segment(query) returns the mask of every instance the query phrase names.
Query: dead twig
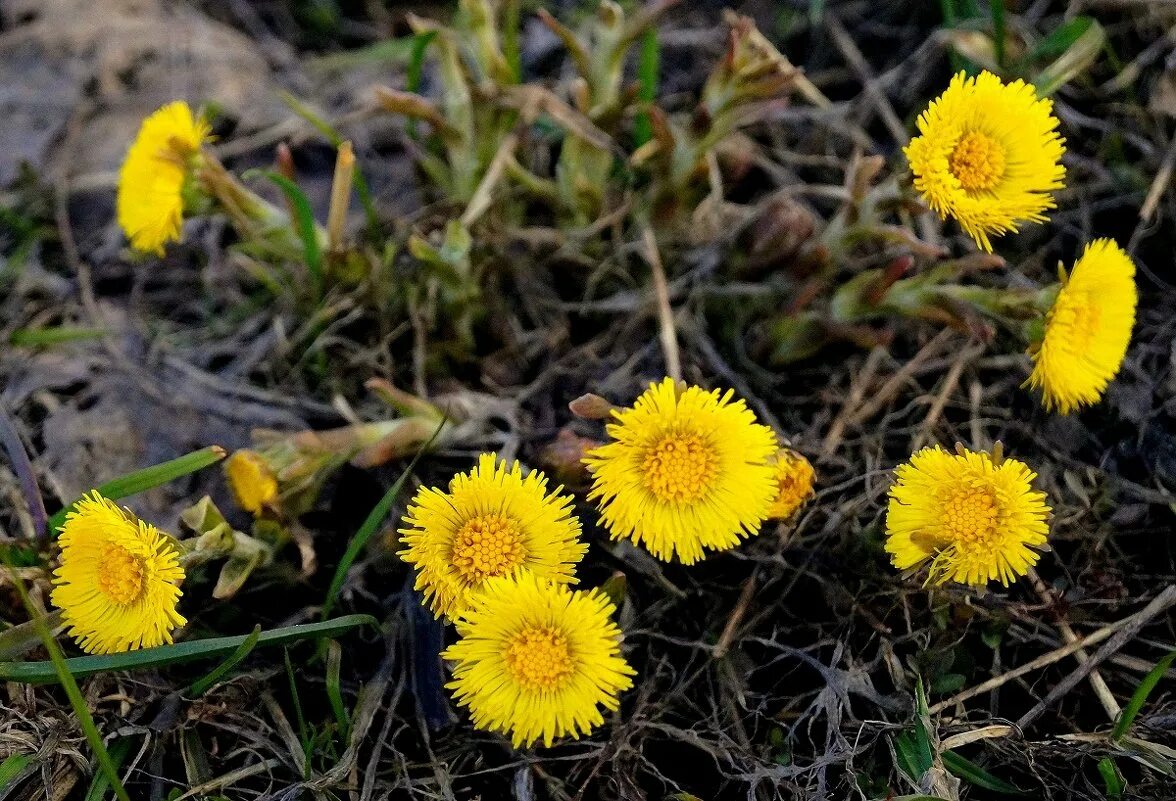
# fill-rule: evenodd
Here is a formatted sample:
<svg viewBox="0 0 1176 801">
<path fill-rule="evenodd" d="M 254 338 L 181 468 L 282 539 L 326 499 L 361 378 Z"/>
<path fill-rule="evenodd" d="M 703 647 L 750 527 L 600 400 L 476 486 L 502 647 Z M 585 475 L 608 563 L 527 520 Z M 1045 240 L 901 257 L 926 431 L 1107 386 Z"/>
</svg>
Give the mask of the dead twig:
<svg viewBox="0 0 1176 801">
<path fill-rule="evenodd" d="M 652 228 L 647 225 L 642 229 L 642 238 L 644 255 L 650 266 L 653 280 L 659 325 L 659 335 L 666 362 L 667 375 L 677 381 L 682 380 L 681 359 L 666 277 Z"/>
<path fill-rule="evenodd" d="M 1097 670 L 1092 670 L 1088 678 L 1091 685 L 1109 717 L 1112 722 L 1118 717 L 1122 710 L 1102 676 Z M 1030 568 L 1027 574 L 1038 596 L 1048 605 L 1053 606 L 1058 600 L 1056 594 L 1049 589 L 1034 569 Z M 1076 642 L 1079 638 L 1067 621 L 1059 620 L 1057 625 L 1064 641 L 1068 644 Z M 1074 654 L 1075 659 L 1081 664 L 1085 664 L 1089 660 L 1089 656 L 1084 649 L 1079 649 Z"/>
<path fill-rule="evenodd" d="M 1161 614 L 1176 604 L 1176 586 L 1168 586 L 1140 612 L 1128 619 L 1125 625 L 1085 662 L 1057 685 L 1037 704 L 1015 723 L 1019 728 L 1024 729 L 1031 725 L 1050 707 L 1068 693 L 1100 664 L 1118 651 L 1155 617 Z M 1083 646 L 1079 645 L 1075 652 Z"/>
<path fill-rule="evenodd" d="M 740 595 L 732 612 L 712 652 L 712 657 L 717 660 L 723 658 L 727 653 L 739 626 L 745 616 L 756 587 L 756 575 L 754 573 L 744 581 Z"/>
<path fill-rule="evenodd" d="M 1176 587 L 1168 587 L 1144 609 L 1128 617 L 1107 625 L 1075 641 L 1040 656 L 1033 660 L 972 687 L 932 706 L 929 711 L 935 714 L 977 696 L 985 694 L 1013 680 L 1057 662 L 1080 650 L 1098 644 L 1124 631 L 1128 634 L 1113 650 L 1121 646 L 1151 619 L 1176 603 Z"/>
</svg>

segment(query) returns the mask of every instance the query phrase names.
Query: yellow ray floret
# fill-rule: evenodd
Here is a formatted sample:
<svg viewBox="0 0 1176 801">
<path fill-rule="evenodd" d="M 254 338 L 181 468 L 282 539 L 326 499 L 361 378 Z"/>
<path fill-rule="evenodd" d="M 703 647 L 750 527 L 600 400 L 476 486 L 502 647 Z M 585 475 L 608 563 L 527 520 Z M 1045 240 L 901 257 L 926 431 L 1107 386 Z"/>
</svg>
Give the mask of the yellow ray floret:
<svg viewBox="0 0 1176 801">
<path fill-rule="evenodd" d="M 777 453 L 773 462 L 773 468 L 776 485 L 776 497 L 768 511 L 767 518 L 785 520 L 793 515 L 813 494 L 815 475 L 812 466 L 804 456 L 797 452 L 787 448 L 782 448 Z"/>
<path fill-rule="evenodd" d="M 515 748 L 540 740 L 548 747 L 556 737 L 585 735 L 604 722 L 600 707 L 617 710 L 620 692 L 631 687 L 634 672 L 620 654 L 621 632 L 612 620 L 614 606 L 601 591 L 577 592 L 530 574 L 488 579 L 456 623 L 459 640 L 441 655 L 453 663 L 453 681 L 448 684 L 460 706 L 468 707 L 475 727 L 509 735 Z"/>
<path fill-rule="evenodd" d="M 990 236 L 1018 230 L 1018 223 L 1045 221 L 1043 212 L 1054 207 L 1052 192 L 1062 187 L 1066 169 L 1060 163 L 1065 150 L 1050 100 L 1036 97 L 1035 87 L 1020 80 L 1006 84 L 988 71 L 969 78 L 962 71 L 954 77 L 947 90 L 918 117 L 918 134 L 905 149 L 916 187 L 930 207 L 943 218 L 954 217 L 983 250 L 992 252 Z"/>
<path fill-rule="evenodd" d="M 67 517 L 60 534 L 61 562 L 54 575 L 53 604 L 62 610 L 64 623 L 81 648 L 90 653 L 114 653 L 173 642 L 173 630 L 187 622 L 176 610 L 181 593 L 179 585 L 186 576 L 171 539 L 147 522 L 142 521 L 95 491 L 81 500 Z"/>
<path fill-rule="evenodd" d="M 546 477 L 536 470 L 524 476 L 520 464 L 497 462 L 493 454 L 483 454 L 471 472 L 454 476 L 447 492 L 438 488 L 421 488 L 404 516 L 402 559 L 417 567 L 416 588 L 422 591 L 434 615 L 453 617 L 467 606 L 471 594 L 490 578 L 527 572 L 560 584 L 575 583 L 575 567 L 588 547 L 580 541 L 580 523 L 572 514 L 572 497 L 560 494 L 562 487 L 548 494 Z"/>
<path fill-rule="evenodd" d="M 1116 243 L 1108 239 L 1099 239 L 1089 244 L 1067 278 L 1063 277 L 1056 299 L 1047 315 L 1043 341 L 1032 355 L 1034 366 L 1028 382 L 1033 388 L 1041 389 L 1045 408 L 1067 414 L 1081 406 L 1096 402 L 1119 370 L 1124 360 L 1134 324 L 1137 299 L 1134 263 Z"/>
<path fill-rule="evenodd" d="M 208 138 L 210 129 L 206 121 L 195 115 L 186 103 L 177 101 L 162 107 L 145 119 L 125 158 L 119 174 L 117 197 L 117 215 L 120 226 L 136 250 L 163 255 L 165 243 L 179 240 L 183 213 L 183 190 L 191 159 Z"/>
<path fill-rule="evenodd" d="M 1048 537 L 1046 494 L 1031 488 L 1035 474 L 1022 462 L 961 449 L 953 454 L 936 447 L 920 450 L 896 470 L 896 481 L 891 490 L 886 522 L 887 534 L 886 548 L 896 569 L 914 570 L 930 562 L 929 584 L 941 584 L 948 581 L 980 586 L 997 579 L 1005 586 L 1036 563 Z"/>
<path fill-rule="evenodd" d="M 630 408 L 612 412 L 616 421 L 606 427 L 612 441 L 589 452 L 584 460 L 594 479 L 589 497 L 598 501 L 603 524 L 614 539 L 628 538 L 665 562 L 676 557 L 688 565 L 704 557 L 704 549 L 723 550 L 736 546 L 742 537 L 757 534 L 776 496 L 777 486 L 769 459 L 777 449 L 775 436 L 769 427 L 760 425 L 742 400 L 733 400 L 733 392 L 708 391 L 697 387 L 681 388 L 669 377 L 647 389 Z"/>
<path fill-rule="evenodd" d="M 277 476 L 259 453 L 245 448 L 234 452 L 225 464 L 224 470 L 231 491 L 239 507 L 252 514 L 259 515 L 277 500 L 279 488 Z"/>
</svg>

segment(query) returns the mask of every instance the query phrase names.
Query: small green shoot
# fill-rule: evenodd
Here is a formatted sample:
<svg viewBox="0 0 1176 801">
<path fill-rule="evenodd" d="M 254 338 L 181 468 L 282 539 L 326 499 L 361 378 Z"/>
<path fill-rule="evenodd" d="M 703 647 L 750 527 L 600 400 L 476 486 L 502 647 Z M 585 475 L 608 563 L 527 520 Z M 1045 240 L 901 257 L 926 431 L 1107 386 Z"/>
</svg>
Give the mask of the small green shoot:
<svg viewBox="0 0 1176 801">
<path fill-rule="evenodd" d="M 302 242 L 304 259 L 312 282 L 312 287 L 316 297 L 321 297 L 324 285 L 321 248 L 317 236 L 316 225 L 310 203 L 304 192 L 296 183 L 280 173 L 270 170 L 262 170 L 258 172 L 280 188 L 294 212 L 296 232 Z"/>
<path fill-rule="evenodd" d="M 337 641 L 331 640 L 327 642 L 327 657 L 326 688 L 329 702 L 337 724 L 340 741 L 346 743 L 348 739 L 350 730 L 350 719 L 342 698 L 341 683 L 342 648 Z"/>
<path fill-rule="evenodd" d="M 1176 650 L 1163 658 L 1148 672 L 1134 692 L 1131 698 L 1114 725 L 1111 736 L 1112 742 L 1118 742 L 1125 736 L 1138 716 L 1151 693 L 1176 660 Z"/>
<path fill-rule="evenodd" d="M 1124 779 L 1111 757 L 1107 756 L 1101 759 L 1096 766 L 1104 782 L 1106 801 L 1120 801 L 1126 786 Z"/>
<path fill-rule="evenodd" d="M 651 26 L 643 35 L 638 60 L 639 98 L 646 105 L 653 103 L 656 99 L 659 82 L 660 46 L 657 29 Z M 637 116 L 634 123 L 634 144 L 639 147 L 650 141 L 653 135 L 652 122 L 648 111 L 641 111 Z"/>
</svg>

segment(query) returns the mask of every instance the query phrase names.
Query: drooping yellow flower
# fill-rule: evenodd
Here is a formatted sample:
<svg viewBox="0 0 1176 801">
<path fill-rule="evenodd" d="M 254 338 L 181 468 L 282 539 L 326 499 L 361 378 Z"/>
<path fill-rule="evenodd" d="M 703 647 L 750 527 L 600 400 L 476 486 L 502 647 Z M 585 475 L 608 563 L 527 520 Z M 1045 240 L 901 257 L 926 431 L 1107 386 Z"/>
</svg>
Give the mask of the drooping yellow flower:
<svg viewBox="0 0 1176 801">
<path fill-rule="evenodd" d="M 697 387 L 680 388 L 668 377 L 642 394 L 631 408 L 612 411 L 615 421 L 606 427 L 612 441 L 590 451 L 584 460 L 594 479 L 589 497 L 598 501 L 602 521 L 613 539 L 629 538 L 666 562 L 676 557 L 688 565 L 704 557 L 704 548 L 723 550 L 737 545 L 742 537 L 757 534 L 777 493 L 773 466 L 767 461 L 776 452 L 776 439 L 771 429 L 759 424 L 743 400 L 733 400 L 733 392 L 708 391 Z"/>
<path fill-rule="evenodd" d="M 572 497 L 560 494 L 561 487 L 548 494 L 546 476 L 535 470 L 524 476 L 520 463 L 497 462 L 494 454 L 482 454 L 474 470 L 454 476 L 447 492 L 437 488 L 421 488 L 404 516 L 402 559 L 417 567 L 416 586 L 436 616 L 453 617 L 467 606 L 470 596 L 490 578 L 527 572 L 559 584 L 575 584 L 575 567 L 588 547 L 580 541 L 580 523 L 572 514 Z"/>
<path fill-rule="evenodd" d="M 278 495 L 278 479 L 263 457 L 255 451 L 243 449 L 234 452 L 225 464 L 224 470 L 231 491 L 240 508 L 255 515 L 260 514 L 275 501 Z"/>
<path fill-rule="evenodd" d="M 120 169 L 117 197 L 117 215 L 120 226 L 136 250 L 163 255 L 165 243 L 179 240 L 183 214 L 183 190 L 191 159 L 209 137 L 210 129 L 206 121 L 195 115 L 186 103 L 177 101 L 162 107 L 145 119 Z"/>
<path fill-rule="evenodd" d="M 186 576 L 171 538 L 94 491 L 80 501 L 67 517 L 60 534 L 61 562 L 54 575 L 53 604 L 62 610 L 63 620 L 81 648 L 90 653 L 113 653 L 172 643 L 174 629 L 187 623 L 177 610 L 181 582 Z"/>
<path fill-rule="evenodd" d="M 1119 370 L 1125 357 L 1134 323 L 1137 300 L 1134 263 L 1113 240 L 1099 239 L 1089 244 L 1068 277 L 1064 275 L 1055 300 L 1046 318 L 1043 342 L 1032 355 L 1034 367 L 1027 384 L 1042 391 L 1045 408 L 1067 414 L 1080 406 L 1095 403 Z"/>
<path fill-rule="evenodd" d="M 774 457 L 773 468 L 777 491 L 775 499 L 767 512 L 767 518 L 783 520 L 792 516 L 808 498 L 812 497 L 815 474 L 811 464 L 802 454 L 787 448 L 781 448 Z"/>
<path fill-rule="evenodd" d="M 509 735 L 515 748 L 541 740 L 548 747 L 556 737 L 585 735 L 604 722 L 600 709 L 617 710 L 619 693 L 632 685 L 633 670 L 620 654 L 621 632 L 611 619 L 615 607 L 601 591 L 574 591 L 527 573 L 518 576 L 489 578 L 455 624 L 460 638 L 441 655 L 453 663 L 453 681 L 448 684 L 460 706 L 468 707 L 475 727 Z"/>
<path fill-rule="evenodd" d="M 887 534 L 886 548 L 895 567 L 907 571 L 930 562 L 929 584 L 941 584 L 949 581 L 980 586 L 997 579 L 1005 586 L 1036 563 L 1047 538 L 1049 509 L 1044 492 L 1032 490 L 1031 481 L 1037 476 L 1022 462 L 958 448 L 954 455 L 936 446 L 919 451 L 896 470 L 896 481 L 891 490 L 886 522 Z"/>
<path fill-rule="evenodd" d="M 1055 132 L 1059 123 L 1048 98 L 1038 98 L 1034 87 L 1018 79 L 1007 85 L 988 71 L 972 78 L 961 72 L 954 77 L 946 91 L 919 116 L 919 134 L 904 148 L 914 176 L 915 187 L 942 218 L 954 217 L 983 250 L 992 252 L 990 236 L 1018 230 L 1018 223 L 1045 221 L 1043 212 L 1054 207 L 1052 191 L 1062 187 L 1066 169 L 1061 164 L 1065 141 Z"/>
</svg>

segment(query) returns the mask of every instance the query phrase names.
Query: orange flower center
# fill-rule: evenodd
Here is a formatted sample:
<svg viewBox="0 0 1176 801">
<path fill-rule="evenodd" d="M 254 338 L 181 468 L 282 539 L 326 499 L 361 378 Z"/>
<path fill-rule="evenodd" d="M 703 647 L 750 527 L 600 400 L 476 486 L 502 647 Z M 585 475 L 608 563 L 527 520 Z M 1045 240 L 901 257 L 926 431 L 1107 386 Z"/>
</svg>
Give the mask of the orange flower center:
<svg viewBox="0 0 1176 801">
<path fill-rule="evenodd" d="M 974 547 L 995 545 L 998 511 L 997 499 L 991 489 L 967 487 L 956 491 L 945 500 L 942 507 L 943 535 L 947 545 L 958 547 L 962 545 Z"/>
<path fill-rule="evenodd" d="M 677 504 L 690 503 L 698 500 L 710 489 L 717 472 L 717 456 L 713 447 L 701 436 L 692 432 L 672 432 L 665 435 L 645 452 L 642 468 L 646 486 L 659 500 Z"/>
<path fill-rule="evenodd" d="M 505 651 L 505 661 L 510 674 L 518 684 L 531 691 L 555 690 L 561 687 L 574 672 L 571 653 L 566 635 L 561 631 L 551 626 L 529 626 L 512 637 Z"/>
<path fill-rule="evenodd" d="M 129 605 L 141 597 L 145 588 L 145 578 L 146 568 L 144 559 L 131 553 L 124 546 L 109 543 L 103 550 L 102 558 L 97 567 L 97 581 L 99 590 L 114 603 L 121 605 Z"/>
<path fill-rule="evenodd" d="M 949 169 L 966 191 L 980 191 L 992 189 L 1004 175 L 1006 166 L 1005 151 L 1003 146 L 996 140 L 981 132 L 969 132 L 960 138 L 949 158 Z"/>
<path fill-rule="evenodd" d="M 474 517 L 464 523 L 455 535 L 452 562 L 465 581 L 471 585 L 480 583 L 487 578 L 508 574 L 523 563 L 526 555 L 521 531 L 517 521 L 501 513 L 494 513 Z"/>
</svg>

